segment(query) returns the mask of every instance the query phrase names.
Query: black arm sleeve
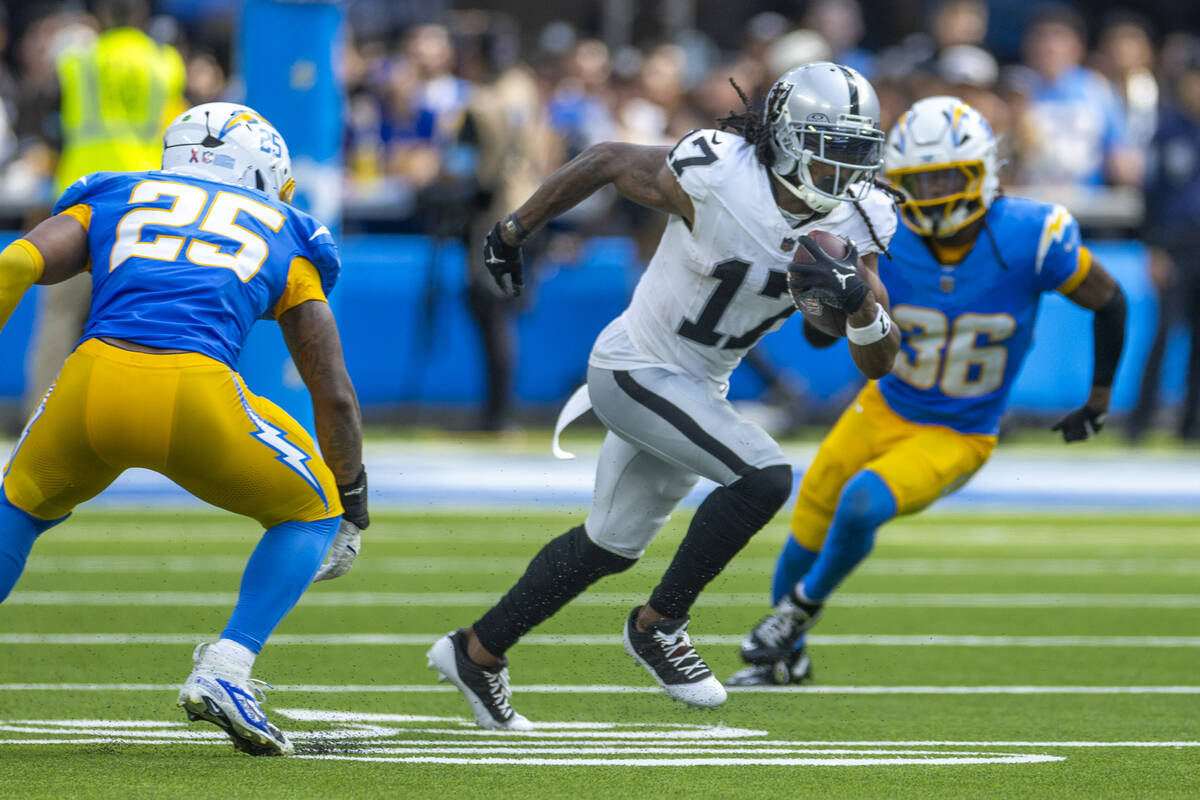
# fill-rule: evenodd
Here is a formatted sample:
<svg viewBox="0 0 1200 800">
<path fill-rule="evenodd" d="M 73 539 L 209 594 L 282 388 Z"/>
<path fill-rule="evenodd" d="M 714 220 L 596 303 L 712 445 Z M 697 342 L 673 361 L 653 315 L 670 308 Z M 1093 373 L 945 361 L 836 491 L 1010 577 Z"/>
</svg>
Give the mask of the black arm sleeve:
<svg viewBox="0 0 1200 800">
<path fill-rule="evenodd" d="M 1113 382 L 1124 344 L 1126 320 L 1126 301 L 1124 293 L 1118 285 L 1108 302 L 1094 312 L 1093 323 L 1094 363 L 1092 385 L 1102 387 L 1111 387 Z"/>
</svg>

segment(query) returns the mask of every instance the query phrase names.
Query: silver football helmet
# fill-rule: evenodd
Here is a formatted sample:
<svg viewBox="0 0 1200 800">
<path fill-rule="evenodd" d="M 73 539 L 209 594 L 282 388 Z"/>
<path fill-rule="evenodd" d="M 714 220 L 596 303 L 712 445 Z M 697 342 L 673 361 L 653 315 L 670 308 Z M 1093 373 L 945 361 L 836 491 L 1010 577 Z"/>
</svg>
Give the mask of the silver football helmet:
<svg viewBox="0 0 1200 800">
<path fill-rule="evenodd" d="M 880 113 L 878 97 L 869 82 L 856 70 L 830 62 L 815 62 L 793 68 L 780 77 L 771 88 L 764 111 L 775 161 L 771 170 L 778 183 L 819 213 L 828 213 L 843 200 L 860 198 L 868 189 L 867 180 L 882 167 L 884 132 L 877 127 Z"/>
</svg>

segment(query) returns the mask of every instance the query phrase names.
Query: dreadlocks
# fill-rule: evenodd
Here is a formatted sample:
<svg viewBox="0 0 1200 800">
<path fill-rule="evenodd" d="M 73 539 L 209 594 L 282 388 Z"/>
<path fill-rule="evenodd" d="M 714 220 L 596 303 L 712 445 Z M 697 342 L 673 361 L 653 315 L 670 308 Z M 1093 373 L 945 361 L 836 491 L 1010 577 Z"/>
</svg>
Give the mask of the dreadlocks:
<svg viewBox="0 0 1200 800">
<path fill-rule="evenodd" d="M 732 77 L 728 80 L 744 105 L 742 113 L 731 111 L 728 115 L 717 120 L 720 130 L 727 130 L 740 136 L 753 147 L 757 160 L 769 170 L 775 163 L 775 154 L 771 144 L 771 133 L 765 117 L 765 98 L 759 98 L 752 102 Z M 873 224 L 859 202 L 854 200 L 853 205 L 865 223 L 874 243 L 879 250 L 890 257 L 888 249 L 878 236 Z M 881 181 L 871 178 L 873 185 L 882 190 L 892 198 L 894 203 L 904 198 L 896 189 Z"/>
<path fill-rule="evenodd" d="M 752 101 L 732 77 L 728 80 L 744 105 L 744 110 L 740 113 L 731 111 L 729 115 L 717 120 L 720 130 L 728 130 L 740 136 L 749 144 L 753 146 L 757 160 L 768 169 L 774 166 L 775 155 L 770 143 L 770 130 L 765 120 L 765 101 L 762 97 Z"/>
</svg>

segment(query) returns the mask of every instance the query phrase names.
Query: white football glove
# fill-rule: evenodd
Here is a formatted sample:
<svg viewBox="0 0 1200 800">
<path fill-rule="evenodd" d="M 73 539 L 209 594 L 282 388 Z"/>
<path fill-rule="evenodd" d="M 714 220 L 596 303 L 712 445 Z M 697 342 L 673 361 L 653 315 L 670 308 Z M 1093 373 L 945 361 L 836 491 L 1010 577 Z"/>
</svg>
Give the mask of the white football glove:
<svg viewBox="0 0 1200 800">
<path fill-rule="evenodd" d="M 340 577 L 350 570 L 361 548 L 361 536 L 360 529 L 350 521 L 343 519 L 330 549 L 326 562 L 322 564 L 313 580 L 315 582 Z"/>
</svg>

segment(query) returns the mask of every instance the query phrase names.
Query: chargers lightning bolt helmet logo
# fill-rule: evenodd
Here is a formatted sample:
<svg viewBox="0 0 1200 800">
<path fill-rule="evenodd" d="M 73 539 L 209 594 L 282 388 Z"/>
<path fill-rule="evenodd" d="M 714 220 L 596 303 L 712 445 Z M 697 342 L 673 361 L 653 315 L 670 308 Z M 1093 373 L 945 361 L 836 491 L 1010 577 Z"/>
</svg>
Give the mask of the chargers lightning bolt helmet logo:
<svg viewBox="0 0 1200 800">
<path fill-rule="evenodd" d="M 267 120 L 254 110 L 239 104 L 217 102 L 199 105 L 185 111 L 168 126 L 164 134 L 162 166 L 164 170 L 242 186 L 261 191 L 269 197 L 290 203 L 295 187 L 287 144 L 279 133 Z"/>
</svg>

